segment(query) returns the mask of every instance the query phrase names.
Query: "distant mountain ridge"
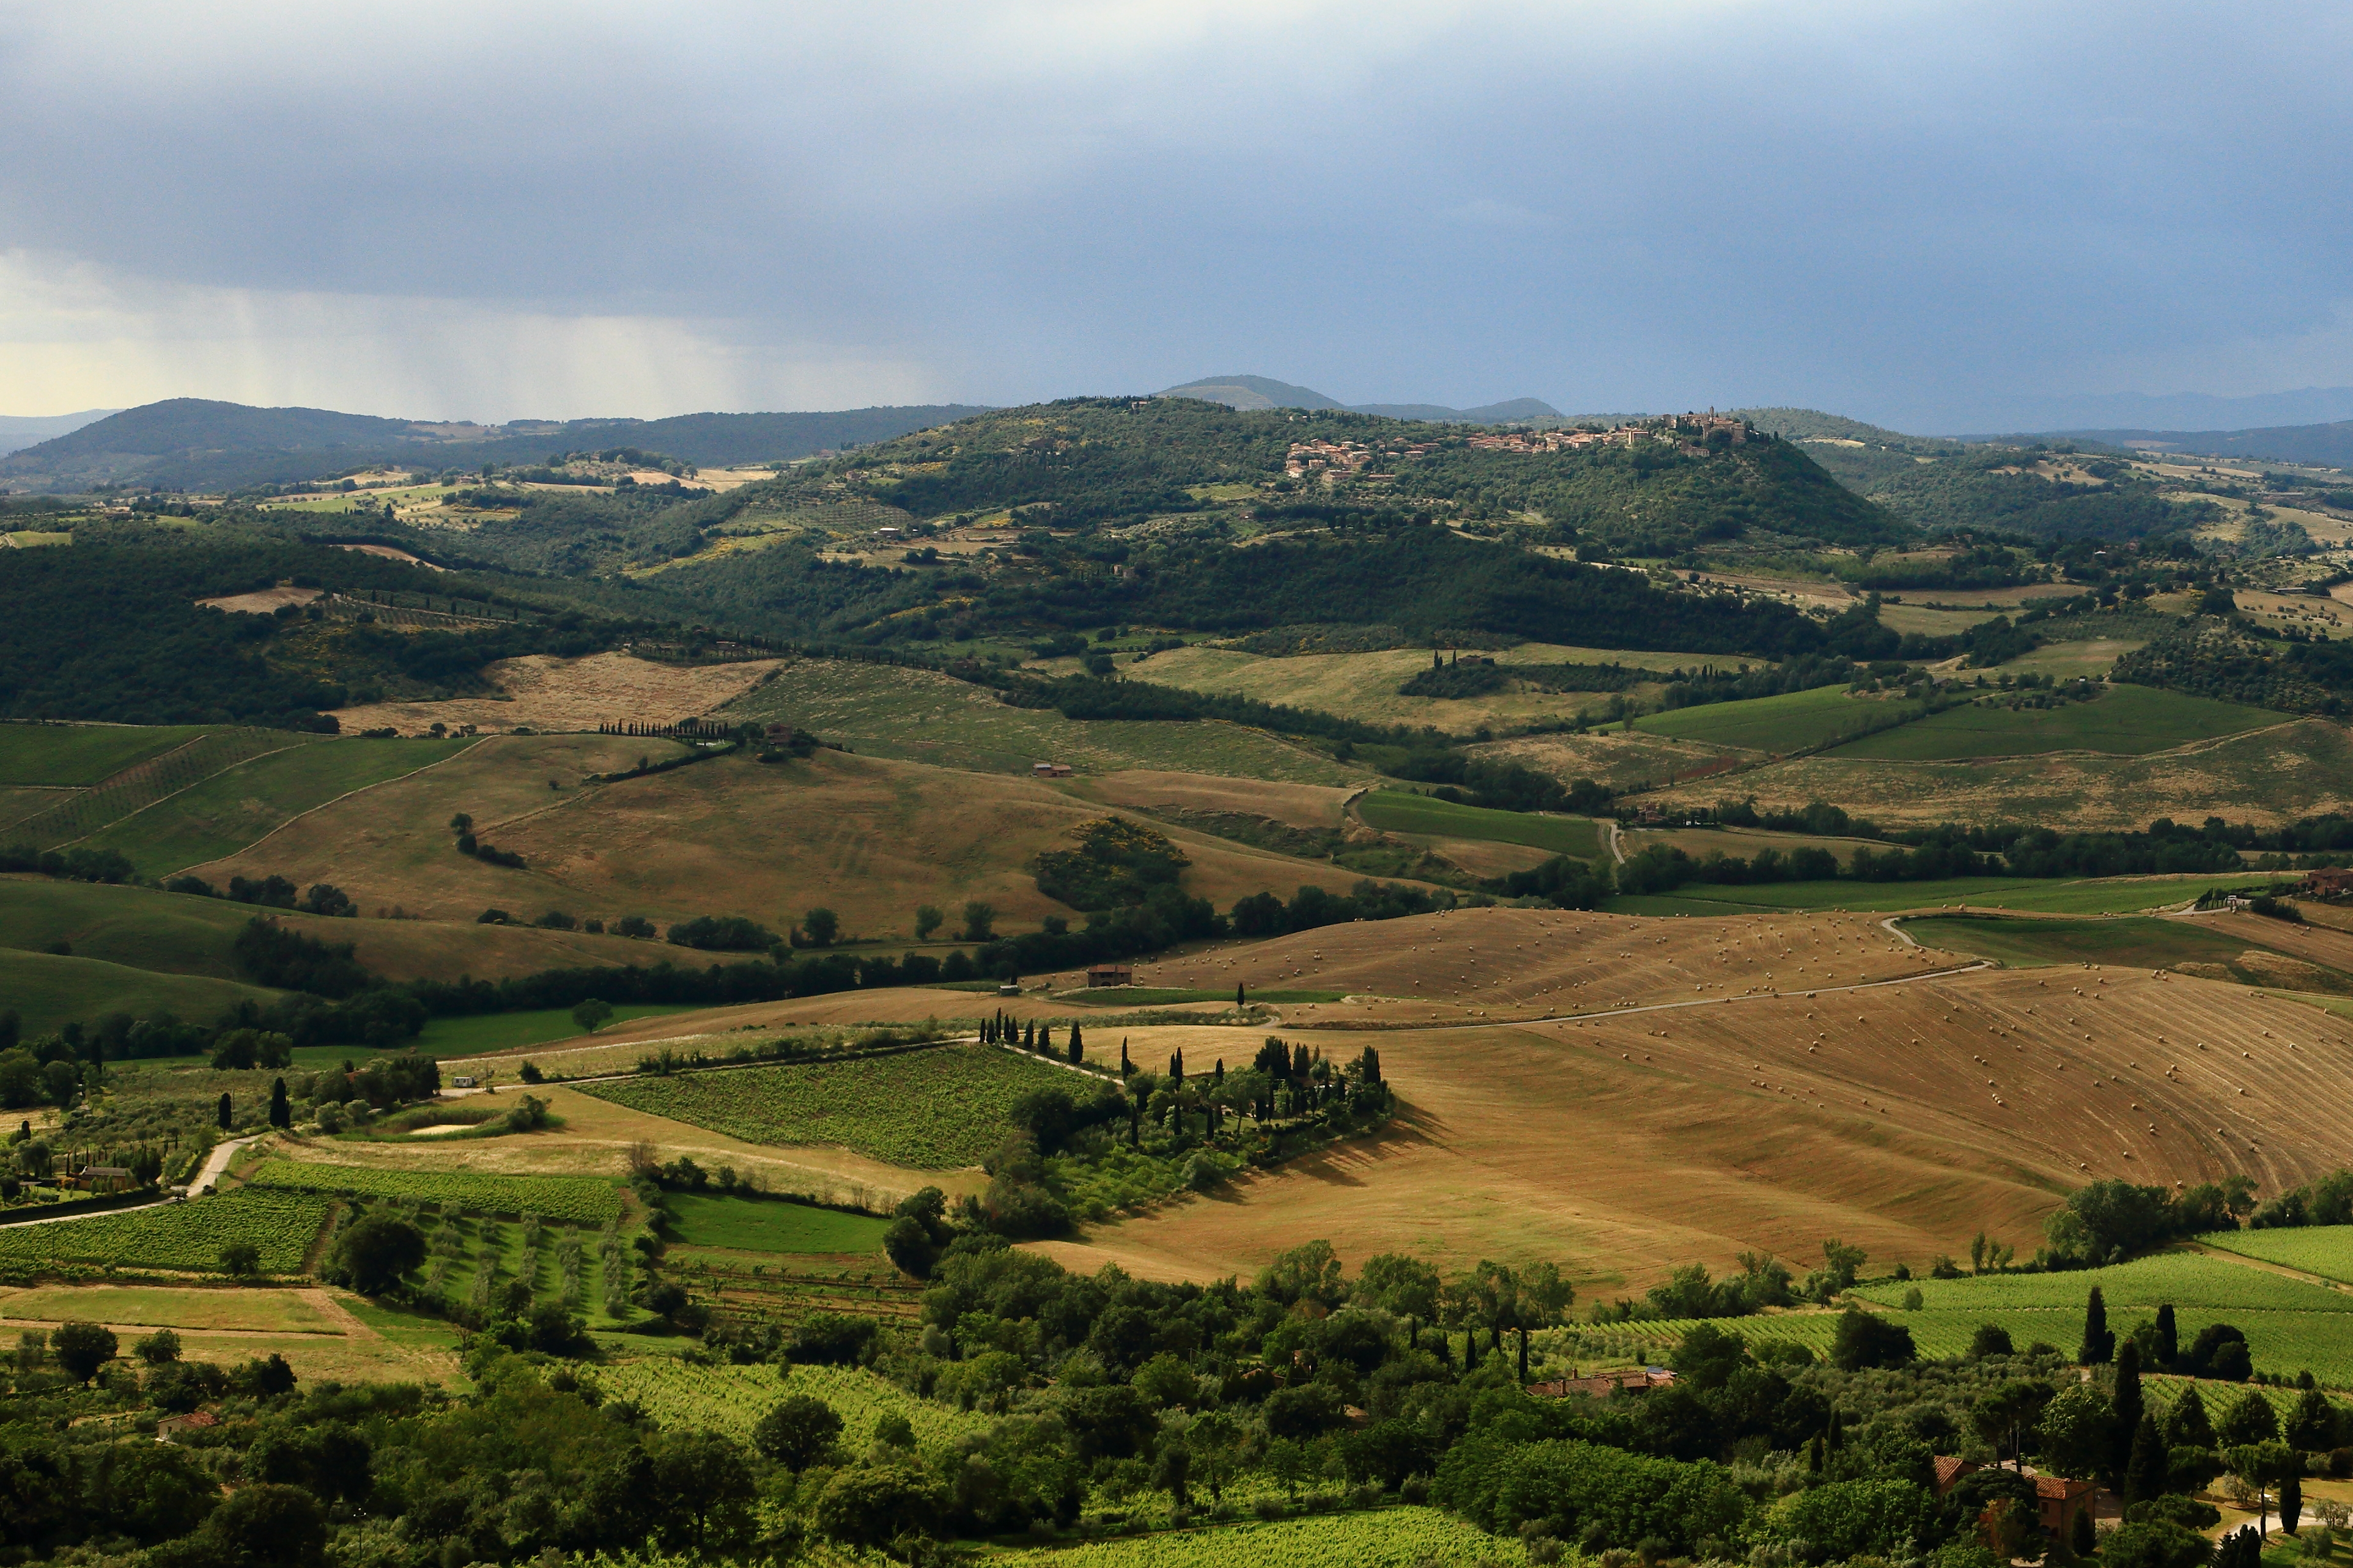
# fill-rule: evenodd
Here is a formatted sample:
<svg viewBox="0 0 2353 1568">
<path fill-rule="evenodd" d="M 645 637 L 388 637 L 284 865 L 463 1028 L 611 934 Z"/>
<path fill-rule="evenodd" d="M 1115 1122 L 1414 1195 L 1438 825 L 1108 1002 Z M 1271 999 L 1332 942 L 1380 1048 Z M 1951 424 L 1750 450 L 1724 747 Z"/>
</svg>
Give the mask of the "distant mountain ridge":
<svg viewBox="0 0 2353 1568">
<path fill-rule="evenodd" d="M 2339 468 L 2353 467 L 2353 419 L 2333 423 L 2248 429 L 2189 431 L 2136 428 L 2064 430 L 2013 439 L 2061 438 L 2156 451 L 2318 465 Z"/>
<path fill-rule="evenodd" d="M 117 413 L 119 409 L 104 408 L 57 416 L 0 416 L 0 456 L 61 436 Z"/>
<path fill-rule="evenodd" d="M 1164 390 L 1155 395 L 1193 397 L 1245 411 L 1281 407 L 1326 411 L 1345 411 L 1408 420 L 1492 424 L 1564 418 L 1558 411 L 1536 398 L 1519 398 L 1469 409 L 1421 404 L 1345 405 L 1311 389 L 1260 376 L 1237 374 L 1206 378 Z"/>
<path fill-rule="evenodd" d="M 181 397 L 116 412 L 0 458 L 0 479 L 47 489 L 79 489 L 100 481 L 198 489 L 305 480 L 378 462 L 449 467 L 540 462 L 560 451 L 628 447 L 658 451 L 702 468 L 797 458 L 883 440 L 987 411 L 974 405 L 916 405 L 808 413 L 699 414 L 649 420 L 620 417 L 564 421 L 513 421 L 499 426 L 400 419 L 303 407 L 264 408 L 211 400 Z"/>
</svg>

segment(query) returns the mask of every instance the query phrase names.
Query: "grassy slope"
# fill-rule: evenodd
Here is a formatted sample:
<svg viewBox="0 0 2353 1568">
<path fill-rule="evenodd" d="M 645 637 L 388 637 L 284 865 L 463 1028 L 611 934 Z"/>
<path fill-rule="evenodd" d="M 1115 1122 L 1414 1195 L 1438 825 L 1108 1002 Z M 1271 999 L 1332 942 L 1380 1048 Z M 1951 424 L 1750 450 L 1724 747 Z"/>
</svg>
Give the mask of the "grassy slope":
<svg viewBox="0 0 2353 1568">
<path fill-rule="evenodd" d="M 241 764 L 90 836 L 89 845 L 121 850 L 146 875 L 161 876 L 228 855 L 252 844 L 293 817 L 348 793 L 395 779 L 459 753 L 476 742 L 470 740 L 353 740 L 299 746 Z"/>
<path fill-rule="evenodd" d="M 1425 724 L 1465 733 L 1482 725 L 1515 726 L 1570 714 L 1607 700 L 1587 692 L 1513 691 L 1460 700 L 1402 696 L 1398 687 L 1430 666 L 1430 649 L 1409 647 L 1372 652 L 1265 657 L 1231 649 L 1192 647 L 1156 654 L 1142 665 L 1122 669 L 1133 679 L 1217 694 L 1236 694 L 1273 703 L 1314 708 L 1370 722 Z M 1721 661 L 1721 656 L 1664 652 L 1623 652 L 1530 643 L 1493 655 L 1504 666 L 1536 664 L 1620 664 L 1662 671 Z M 1060 674 L 1076 669 L 1073 661 L 1056 661 Z"/>
<path fill-rule="evenodd" d="M 2226 876 L 2074 880 L 1983 878 L 1905 883 L 1829 881 L 1736 887 L 1692 882 L 1672 895 L 1618 898 L 1608 906 L 1615 913 L 1651 915 L 1690 913 L 1726 914 L 1761 909 L 1891 911 L 1967 903 L 1972 907 L 2052 913 L 2095 914 L 2155 909 L 2193 899 L 2211 887 L 2238 887 L 2261 879 L 2236 874 Z"/>
<path fill-rule="evenodd" d="M 797 660 L 776 678 L 724 709 L 720 717 L 787 720 L 866 752 L 985 773 L 1026 773 L 1039 761 L 1061 761 L 1086 773 L 1137 768 L 1325 784 L 1359 782 L 1364 773 L 1256 731 L 1223 723 L 1067 720 L 1052 710 L 1008 708 L 985 690 L 930 671 L 825 660 Z"/>
<path fill-rule="evenodd" d="M 69 1022 L 90 1023 L 117 1011 L 144 1017 L 166 1010 L 185 1020 L 207 1023 L 240 1000 L 250 999 L 267 1005 L 281 994 L 257 986 L 200 976 L 157 973 L 88 958 L 0 949 L 0 999 L 19 1016 L 26 1036 L 56 1031 Z"/>
<path fill-rule="evenodd" d="M 467 1056 L 509 1050 L 574 1037 L 582 1032 L 566 1007 L 470 1016 L 438 1018 L 427 1024 L 415 1044 L 417 1050 L 438 1057 Z M 631 1004 L 615 1007 L 612 1023 L 696 1011 L 696 1004 Z"/>
<path fill-rule="evenodd" d="M 1600 853 L 1599 833 L 1593 821 L 1480 808 L 1402 791 L 1386 790 L 1369 793 L 1356 808 L 1368 825 L 1387 832 L 1518 844 L 1590 860 Z"/>
<path fill-rule="evenodd" d="M 1710 804 L 1729 795 L 1755 795 L 1760 807 L 1831 801 L 1856 814 L 1890 825 L 2044 821 L 2083 830 L 2138 829 L 2160 816 L 2196 822 L 2210 814 L 2270 826 L 2334 811 L 2353 810 L 2353 734 L 2336 722 L 2316 719 L 2144 756 L 2056 755 L 1978 761 L 1910 762 L 1853 758 L 1845 752 L 1784 761 L 1727 779 L 1698 781 L 1647 798 L 1662 807 Z"/>
<path fill-rule="evenodd" d="M 1973 705 L 1947 710 L 1902 728 L 1862 738 L 1839 748 L 1832 754 L 1842 758 L 1930 761 L 2077 750 L 2138 756 L 2290 721 L 2287 714 L 2150 688 L 2126 686 L 2112 689 L 2095 701 L 2040 710 Z"/>
<path fill-rule="evenodd" d="M 323 879 L 345 888 L 366 910 L 395 903 L 434 921 L 465 922 L 491 906 L 528 921 L 551 909 L 608 921 L 635 912 L 664 924 L 707 913 L 744 914 L 781 932 L 816 905 L 836 910 L 848 936 L 902 941 L 921 903 L 957 911 L 967 900 L 990 902 L 1007 931 L 1071 911 L 1037 890 L 1030 865 L 1040 850 L 1068 847 L 1070 830 L 1104 811 L 1044 784 L 823 750 L 809 760 L 771 764 L 729 756 L 649 777 L 583 786 L 582 774 L 633 760 L 644 742 L 591 735 L 495 737 L 443 766 L 312 814 L 250 853 L 204 869 L 207 877 L 280 871 L 302 885 Z M 1291 889 L 1329 868 L 1169 828 L 1192 862 L 1184 888 L 1221 906 L 1263 889 Z M 470 812 L 484 840 L 525 857 L 524 868 L 501 868 L 456 855 L 446 824 L 456 810 Z M 660 955 L 638 946 L 638 963 Z"/>
<path fill-rule="evenodd" d="M 1823 742 L 1888 716 L 1889 704 L 1852 698 L 1843 687 L 1834 686 L 1742 701 L 1704 705 L 1651 715 L 1633 721 L 1638 730 L 1662 736 L 1767 752 L 1782 752 Z"/>
<path fill-rule="evenodd" d="M 206 731 L 200 726 L 139 727 L 113 725 L 65 726 L 0 724 L 0 784 L 22 785 L 89 786 L 121 770 L 187 742 Z"/>
<path fill-rule="evenodd" d="M 879 1247 L 889 1222 L 804 1205 L 702 1194 L 672 1194 L 667 1203 L 676 1221 L 678 1241 L 689 1246 L 783 1254 L 837 1254 L 871 1252 Z"/>
<path fill-rule="evenodd" d="M 2330 1226 L 2217 1233 L 2199 1238 L 2203 1244 L 2284 1267 L 2308 1271 L 2334 1280 L 2353 1282 L 2353 1226 Z"/>
<path fill-rule="evenodd" d="M 33 876 L 0 876 L 0 947 L 38 951 L 62 940 L 77 956 L 169 973 L 241 979 L 229 950 L 239 930 L 259 912 L 254 906 L 148 889 L 55 881 Z M 329 942 L 353 942 L 360 961 L 394 980 L 468 973 L 491 978 L 558 967 L 658 963 L 679 953 L 667 946 L 619 938 L 522 927 L 368 919 L 336 920 L 276 910 L 270 919 Z"/>
<path fill-rule="evenodd" d="M 2246 950 L 2252 936 L 2244 926 L 2222 930 L 2179 920 L 2141 919 L 2018 921 L 1932 917 L 1905 922 L 1915 939 L 1937 947 L 1980 954 L 2014 964 L 2032 965 L 2073 963 L 2123 963 L 2139 967 L 2179 968 L 2192 963 L 2232 966 Z M 2343 986 L 2353 986 L 2353 977 L 2325 970 Z"/>
</svg>

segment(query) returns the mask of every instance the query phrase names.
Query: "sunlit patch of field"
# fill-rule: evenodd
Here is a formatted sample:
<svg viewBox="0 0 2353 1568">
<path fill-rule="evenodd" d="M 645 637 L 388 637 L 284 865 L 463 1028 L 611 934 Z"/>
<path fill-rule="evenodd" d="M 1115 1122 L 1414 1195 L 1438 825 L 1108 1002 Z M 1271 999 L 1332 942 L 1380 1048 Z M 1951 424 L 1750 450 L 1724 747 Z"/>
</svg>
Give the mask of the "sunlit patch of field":
<svg viewBox="0 0 2353 1568">
<path fill-rule="evenodd" d="M 339 710 L 335 715 L 346 733 L 389 726 L 406 735 L 426 733 L 436 721 L 453 731 L 465 724 L 500 732 L 523 726 L 538 731 L 595 731 L 602 722 L 670 725 L 707 714 L 751 689 L 780 664 L 772 658 L 694 667 L 657 663 L 623 653 L 605 652 L 570 659 L 538 654 L 497 661 L 483 670 L 499 695 L 427 701 L 375 703 Z"/>
</svg>

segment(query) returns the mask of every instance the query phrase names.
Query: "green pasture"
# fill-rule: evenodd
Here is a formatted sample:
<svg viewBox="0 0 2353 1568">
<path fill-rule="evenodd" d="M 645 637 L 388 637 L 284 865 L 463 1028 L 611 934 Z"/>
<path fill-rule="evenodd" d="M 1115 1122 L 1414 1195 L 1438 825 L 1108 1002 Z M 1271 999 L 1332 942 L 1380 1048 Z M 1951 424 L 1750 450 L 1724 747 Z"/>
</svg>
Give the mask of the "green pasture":
<svg viewBox="0 0 2353 1568">
<path fill-rule="evenodd" d="M 2127 913 L 2185 902 L 2211 889 L 2251 886 L 2263 879 L 2242 874 L 2082 879 L 1981 878 L 1909 882 L 1817 881 L 1738 886 L 1691 882 L 1671 895 L 1620 896 L 1603 906 L 1609 912 L 1653 915 L 1745 913 L 1768 910 L 1833 910 L 1863 912 L 1885 912 L 1966 903 L 1973 907 L 2063 914 Z"/>
<path fill-rule="evenodd" d="M 1758 752 L 1782 753 L 1824 744 L 1887 719 L 1894 713 L 1918 713 L 1918 704 L 1897 704 L 1852 697 L 1842 685 L 1745 700 L 1704 705 L 1650 715 L 1631 721 L 1633 729 L 1670 738 Z"/>
<path fill-rule="evenodd" d="M 1910 1329 L 1919 1353 L 1930 1360 L 1962 1355 L 1978 1326 L 1998 1323 L 2021 1351 L 2039 1341 L 2072 1355 L 2081 1342 L 2088 1291 L 2096 1285 L 2103 1292 L 2110 1329 L 2122 1334 L 2152 1319 L 2161 1303 L 2174 1306 L 2179 1339 L 2186 1345 L 2207 1323 L 2226 1322 L 2244 1331 L 2256 1370 L 2290 1377 L 2306 1369 L 2331 1388 L 2353 1388 L 2353 1295 L 2200 1252 L 2171 1251 L 2106 1268 L 2039 1274 L 2015 1273 L 1945 1279 L 1876 1280 L 1857 1287 L 1851 1295 L 1868 1309 Z M 1838 1312 L 1800 1311 L 1709 1321 L 1752 1341 L 1784 1341 L 1826 1353 L 1836 1331 Z M 1695 1320 L 1585 1326 L 1565 1331 L 1630 1355 L 1662 1355 L 1695 1324 Z M 2202 1238 L 2207 1242 L 2299 1234 L 2295 1232 L 2258 1232 Z M 1917 1310 L 1903 1305 L 1915 1289 L 1923 1303 Z"/>
<path fill-rule="evenodd" d="M 2126 685 L 2110 688 L 2095 700 L 2039 709 L 1972 704 L 1945 710 L 1897 729 L 1862 737 L 1838 748 L 1831 755 L 1860 760 L 1935 761 L 2076 751 L 2137 756 L 2288 721 L 2290 715 L 2154 688 Z"/>
<path fill-rule="evenodd" d="M 186 742 L 207 731 L 199 726 L 51 725 L 0 724 L 0 785 L 90 786 L 121 770 Z"/>
<path fill-rule="evenodd" d="M 143 1017 L 168 1011 L 185 1021 L 208 1023 L 243 999 L 268 1005 L 281 994 L 262 987 L 200 975 L 161 973 L 77 955 L 66 956 L 0 947 L 0 1005 L 19 1015 L 24 1034 L 30 1036 L 55 1032 L 70 1021 L 89 1024 L 115 1012 Z"/>
<path fill-rule="evenodd" d="M 527 1047 L 582 1034 L 566 1007 L 464 1016 L 438 1018 L 428 1021 L 414 1044 L 417 1051 L 438 1058 L 471 1056 Z M 612 1020 L 603 1027 L 634 1019 L 701 1010 L 702 1004 L 616 1004 Z"/>
<path fill-rule="evenodd" d="M 245 762 L 99 831 L 84 842 L 124 853 L 144 875 L 157 877 L 235 854 L 294 816 L 353 791 L 392 780 L 456 754 L 476 742 L 472 738 L 369 740 L 353 738 L 297 746 Z"/>
<path fill-rule="evenodd" d="M 1375 790 L 1358 801 L 1357 812 L 1368 825 L 1385 832 L 1519 844 L 1590 861 L 1600 854 L 1600 835 L 1591 819 L 1554 816 L 1477 807 L 1399 790 Z"/>
<path fill-rule="evenodd" d="M 2135 967 L 2168 968 L 2189 962 L 2231 964 L 2248 948 L 2250 933 L 2241 926 L 2226 931 L 2182 921 L 2137 918 L 2097 920 L 2005 920 L 1998 918 L 1930 916 L 1904 922 L 1906 930 L 1922 943 L 2027 966 L 2067 963 L 2117 963 Z"/>
<path fill-rule="evenodd" d="M 685 1194 L 671 1195 L 666 1203 L 676 1223 L 677 1240 L 685 1246 L 776 1254 L 866 1254 L 879 1247 L 889 1221 L 779 1200 Z"/>
<path fill-rule="evenodd" d="M 239 977 L 229 950 L 237 932 L 257 911 L 253 906 L 133 887 L 71 882 L 28 877 L 0 879 L 0 948 L 41 952 L 60 942 L 69 944 L 74 955 L 139 969 L 230 980 Z"/>
</svg>

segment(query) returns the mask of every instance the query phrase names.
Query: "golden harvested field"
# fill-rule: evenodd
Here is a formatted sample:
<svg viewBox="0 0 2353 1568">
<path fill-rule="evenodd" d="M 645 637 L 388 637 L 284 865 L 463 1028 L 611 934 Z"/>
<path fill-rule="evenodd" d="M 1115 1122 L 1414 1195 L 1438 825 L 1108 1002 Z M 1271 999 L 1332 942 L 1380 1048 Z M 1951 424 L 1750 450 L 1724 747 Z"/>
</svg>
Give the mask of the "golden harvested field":
<svg viewBox="0 0 2353 1568">
<path fill-rule="evenodd" d="M 1331 785 L 1366 783 L 1370 770 L 1340 763 L 1257 729 L 1219 721 L 1071 721 L 1054 710 L 1008 707 L 991 691 L 935 671 L 812 658 L 789 660 L 775 680 L 763 683 L 718 716 L 725 720 L 789 721 L 830 741 L 849 742 L 859 752 L 975 772 L 1028 774 L 1037 762 L 1061 762 L 1084 775 L 1142 768 Z"/>
<path fill-rule="evenodd" d="M 1607 694 L 1514 690 L 1472 699 L 1438 699 L 1400 695 L 1398 687 L 1431 665 L 1431 649 L 1419 648 L 1272 658 L 1229 649 L 1194 647 L 1159 653 L 1135 669 L 1136 679 L 1207 692 L 1240 695 L 1274 703 L 1314 708 L 1371 722 L 1428 724 L 1462 733 L 1485 725 L 1525 724 L 1562 718 L 1607 703 Z M 1721 656 L 1595 649 L 1553 645 L 1527 644 L 1488 655 L 1503 665 L 1616 663 L 1662 671 L 1725 661 Z"/>
<path fill-rule="evenodd" d="M 709 1170 L 729 1164 L 747 1180 L 771 1190 L 814 1194 L 824 1201 L 892 1204 L 927 1184 L 939 1185 L 953 1197 L 987 1186 L 981 1172 L 911 1171 L 844 1150 L 823 1146 L 778 1147 L 750 1143 L 703 1128 L 623 1107 L 562 1086 L 547 1084 L 529 1091 L 545 1100 L 563 1125 L 530 1133 L 454 1142 L 428 1138 L 361 1142 L 280 1136 L 270 1151 L 305 1162 L 413 1171 L 459 1171 L 492 1175 L 548 1174 L 625 1176 L 634 1145 L 649 1142 L 664 1161 L 686 1154 Z M 492 1098 L 502 1100 L 519 1091 L 512 1086 L 498 1089 Z"/>
<path fill-rule="evenodd" d="M 2353 931 L 2322 922 L 2315 914 L 2344 916 L 2345 910 L 2331 910 L 2311 900 L 2303 901 L 2308 922 L 2299 925 L 2243 911 L 2223 910 L 2178 917 L 2200 929 L 2227 934 L 2243 941 L 2249 948 L 2270 949 L 2322 967 L 2353 973 Z"/>
<path fill-rule="evenodd" d="M 1173 809 L 1189 812 L 1229 812 L 1254 816 L 1301 829 L 1340 828 L 1346 823 L 1345 805 L 1361 791 L 1348 787 L 1263 782 L 1200 774 L 1145 770 L 1127 770 L 1071 781 L 1063 786 L 1070 793 L 1107 805 L 1145 811 Z"/>
<path fill-rule="evenodd" d="M 1827 801 L 1890 826 L 2018 820 L 2060 823 L 2082 831 L 2139 829 L 2161 816 L 2194 821 L 2211 814 L 2260 826 L 2279 826 L 2306 816 L 2353 809 L 2353 739 L 2340 723 L 2314 718 L 2134 758 L 2074 752 L 1978 761 L 1925 763 L 1821 756 L 1793 759 L 1718 780 L 1700 780 L 1643 796 L 1643 803 L 1669 809 L 1706 805 L 1727 795 L 1755 795 L 1760 810 Z"/>
<path fill-rule="evenodd" d="M 1518 763 L 1567 782 L 1587 777 L 1620 791 L 1646 787 L 1665 788 L 1669 781 L 1724 771 L 1755 757 L 1755 752 L 1633 731 L 1622 732 L 1529 736 L 1473 746 L 1474 752 Z M 1704 782 L 1692 786 L 1703 790 L 1711 786 Z"/>
<path fill-rule="evenodd" d="M 444 1324 L 396 1318 L 342 1292 L 321 1289 L 189 1287 L 48 1286 L 0 1293 L 0 1331 L 53 1328 L 63 1320 L 100 1321 L 116 1331 L 121 1356 L 130 1357 L 133 1340 L 158 1328 L 170 1328 L 181 1338 L 183 1358 L 227 1366 L 280 1354 L 304 1382 L 383 1380 L 454 1384 L 460 1380 L 453 1331 Z"/>
<path fill-rule="evenodd" d="M 910 931 L 916 905 L 932 902 L 955 918 L 967 900 L 989 901 L 1008 931 L 1070 910 L 1039 892 L 1028 867 L 1039 850 L 1067 846 L 1070 829 L 1104 812 L 1036 780 L 983 775 L 825 750 L 807 761 L 765 765 L 737 755 L 647 777 L 582 786 L 582 773 L 617 764 L 660 743 L 612 736 L 494 737 L 444 767 L 311 815 L 246 855 L 205 869 L 208 877 L 275 870 L 298 881 L 333 880 L 367 908 L 395 903 L 435 920 L 466 920 L 491 906 L 527 921 L 552 908 L 581 917 L 642 913 L 662 923 L 710 912 L 745 914 L 780 932 L 814 905 L 837 910 L 846 935 L 892 938 Z M 1221 906 L 1268 887 L 1288 890 L 1317 877 L 1338 887 L 1332 869 L 1165 826 L 1193 862 L 1183 886 Z M 470 812 L 482 840 L 525 857 L 522 869 L 495 868 L 456 855 L 446 822 L 459 810 Z"/>
<path fill-rule="evenodd" d="M 306 605 L 322 596 L 323 590 L 282 585 L 242 594 L 195 600 L 199 607 L 214 608 L 231 613 L 270 615 L 282 606 Z"/>
<path fill-rule="evenodd" d="M 376 703 L 342 709 L 335 713 L 346 733 L 389 726 L 405 735 L 425 734 L 437 721 L 452 729 L 470 724 L 485 731 L 507 731 L 522 725 L 539 731 L 594 731 L 602 722 L 668 724 L 704 715 L 744 694 L 780 664 L 774 658 L 706 666 L 677 666 L 652 662 L 620 653 L 600 653 L 571 660 L 539 655 L 496 661 L 484 671 L 501 695 L 432 701 Z"/>
<path fill-rule="evenodd" d="M 1353 1267 L 1373 1252 L 1409 1247 L 1455 1263 L 1482 1257 L 1560 1257 L 1590 1286 L 1639 1289 L 1693 1259 L 1728 1268 L 1738 1251 L 1763 1247 L 1802 1265 L 1828 1235 L 1866 1247 L 1881 1265 L 1958 1251 L 1979 1226 L 2030 1251 L 2063 1191 L 2098 1176 L 2166 1184 L 2244 1171 L 2268 1195 L 2346 1163 L 2353 1147 L 2331 1093 L 2353 1065 L 2348 1026 L 2302 1004 L 2218 984 L 2114 969 L 1973 973 L 1857 993 L 1765 997 L 1577 1022 L 1378 1033 L 1292 1032 L 1344 1058 L 1371 1043 L 1409 1111 L 1389 1132 L 1050 1248 L 1079 1268 L 1108 1260 L 1155 1277 L 1245 1275 L 1272 1253 L 1311 1237 L 1328 1237 Z M 1135 1059 L 1155 1064 L 1181 1045 L 1192 1068 L 1251 1057 L 1265 1029 L 1157 1027 L 1129 1032 Z M 1097 1036 L 1090 1047 L 1115 1060 L 1119 1040 Z"/>
</svg>

